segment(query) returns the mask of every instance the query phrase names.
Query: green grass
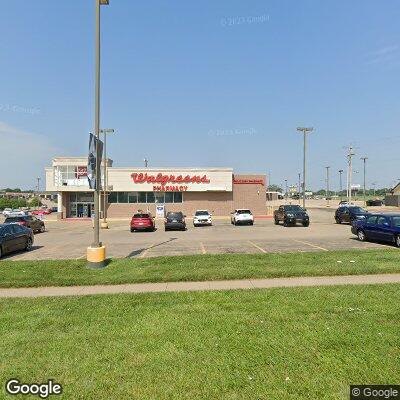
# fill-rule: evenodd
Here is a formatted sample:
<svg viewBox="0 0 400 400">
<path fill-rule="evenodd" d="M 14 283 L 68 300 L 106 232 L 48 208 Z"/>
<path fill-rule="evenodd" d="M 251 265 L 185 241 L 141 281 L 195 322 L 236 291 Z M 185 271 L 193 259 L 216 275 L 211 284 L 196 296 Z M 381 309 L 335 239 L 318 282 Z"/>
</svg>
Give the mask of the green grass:
<svg viewBox="0 0 400 400">
<path fill-rule="evenodd" d="M 0 261 L 0 287 L 27 287 L 85 285 L 134 283 L 153 282 L 211 280 L 305 276 L 349 275 L 360 274 L 387 273 L 400 272 L 400 254 L 397 249 L 383 251 L 379 250 L 363 251 L 341 251 L 252 255 L 247 254 L 229 255 L 203 255 L 149 258 L 145 259 L 113 259 L 104 270 L 89 270 L 85 268 L 86 260 L 22 261 Z"/>
<path fill-rule="evenodd" d="M 4 389 L 3 383 L 12 376 L 26 382 L 45 381 L 51 377 L 64 386 L 64 399 L 169 399 L 216 399 L 220 400 L 255 399 L 284 400 L 297 399 L 348 399 L 348 388 L 351 383 L 395 384 L 400 376 L 400 285 L 352 286 L 193 293 L 177 293 L 0 300 L 0 380 Z"/>
</svg>

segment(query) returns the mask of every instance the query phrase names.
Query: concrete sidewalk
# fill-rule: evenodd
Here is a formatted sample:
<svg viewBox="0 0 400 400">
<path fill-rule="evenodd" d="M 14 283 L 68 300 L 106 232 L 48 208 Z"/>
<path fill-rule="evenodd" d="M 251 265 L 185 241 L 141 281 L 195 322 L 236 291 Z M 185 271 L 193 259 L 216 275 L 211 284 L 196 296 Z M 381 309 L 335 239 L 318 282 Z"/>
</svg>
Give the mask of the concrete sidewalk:
<svg viewBox="0 0 400 400">
<path fill-rule="evenodd" d="M 189 282 L 150 283 L 136 284 L 106 285 L 59 287 L 19 288 L 0 289 L 0 298 L 13 298 L 24 297 L 28 298 L 41 297 L 64 296 L 81 296 L 101 294 L 134 293 L 165 292 L 183 292 L 221 290 L 252 289 L 278 288 L 289 287 L 307 287 L 320 286 L 343 285 L 383 284 L 394 283 L 400 283 L 400 274 L 381 274 L 377 275 L 362 275 L 311 277 L 303 277 L 260 279 L 231 280 L 219 281 Z"/>
</svg>

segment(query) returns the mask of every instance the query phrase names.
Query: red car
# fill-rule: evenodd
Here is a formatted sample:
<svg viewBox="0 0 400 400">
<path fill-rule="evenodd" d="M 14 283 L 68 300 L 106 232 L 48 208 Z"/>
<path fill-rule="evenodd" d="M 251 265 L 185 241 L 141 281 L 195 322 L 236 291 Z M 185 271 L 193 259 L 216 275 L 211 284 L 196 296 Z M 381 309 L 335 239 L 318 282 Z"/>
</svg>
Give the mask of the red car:
<svg viewBox="0 0 400 400">
<path fill-rule="evenodd" d="M 35 210 L 30 213 L 33 215 L 47 215 L 51 213 L 52 211 L 49 209 L 38 209 L 40 210 Z"/>
<path fill-rule="evenodd" d="M 148 230 L 153 231 L 155 230 L 155 226 L 154 217 L 152 217 L 150 213 L 138 213 L 134 214 L 131 220 L 130 227 L 131 232 L 132 232 L 139 230 Z"/>
</svg>

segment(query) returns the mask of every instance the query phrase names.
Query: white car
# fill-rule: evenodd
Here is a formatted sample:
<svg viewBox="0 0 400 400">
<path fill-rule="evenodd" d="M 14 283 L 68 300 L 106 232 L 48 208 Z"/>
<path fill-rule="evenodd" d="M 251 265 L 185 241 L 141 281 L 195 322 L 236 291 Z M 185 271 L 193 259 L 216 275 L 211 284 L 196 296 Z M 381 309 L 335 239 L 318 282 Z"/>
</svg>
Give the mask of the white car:
<svg viewBox="0 0 400 400">
<path fill-rule="evenodd" d="M 26 214 L 25 212 L 20 210 L 21 209 L 14 209 L 8 213 L 7 216 L 8 217 L 14 217 L 21 216 L 25 216 Z"/>
<path fill-rule="evenodd" d="M 3 210 L 3 214 L 6 218 L 12 211 L 12 209 L 10 208 L 6 208 Z"/>
<path fill-rule="evenodd" d="M 235 225 L 242 224 L 246 224 L 253 225 L 254 221 L 254 218 L 250 210 L 246 209 L 237 209 L 232 213 L 231 218 L 231 224 Z"/>
<path fill-rule="evenodd" d="M 198 226 L 202 226 L 206 225 L 210 226 L 212 225 L 212 221 L 211 214 L 207 211 L 209 210 L 196 210 L 193 220 L 193 224 L 195 227 Z"/>
</svg>

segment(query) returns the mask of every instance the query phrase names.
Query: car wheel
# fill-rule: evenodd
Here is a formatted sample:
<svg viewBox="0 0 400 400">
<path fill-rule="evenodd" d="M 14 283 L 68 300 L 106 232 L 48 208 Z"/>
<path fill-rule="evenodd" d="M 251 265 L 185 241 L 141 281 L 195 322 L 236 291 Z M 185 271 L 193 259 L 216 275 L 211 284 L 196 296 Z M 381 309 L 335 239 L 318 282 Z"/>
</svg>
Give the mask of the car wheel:
<svg viewBox="0 0 400 400">
<path fill-rule="evenodd" d="M 254 222 L 252 222 L 254 221 L 250 222 L 250 225 L 253 226 Z"/>
<path fill-rule="evenodd" d="M 2 248 L 0 245 L 0 258 L 1 258 L 3 254 Z"/>
<path fill-rule="evenodd" d="M 284 219 L 283 224 L 284 227 L 287 227 L 288 225 L 288 223 L 286 219 Z"/>
<path fill-rule="evenodd" d="M 395 237 L 395 241 L 396 247 L 400 248 L 400 235 L 398 235 Z M 1 251 L 1 247 L 0 249 Z"/>
<path fill-rule="evenodd" d="M 46 229 L 45 226 L 46 225 L 42 225 L 40 229 L 40 232 L 43 233 L 44 233 Z"/>
<path fill-rule="evenodd" d="M 275 218 L 275 222 L 274 220 L 275 224 L 275 225 L 279 225 L 279 220 Z"/>
<path fill-rule="evenodd" d="M 32 239 L 28 238 L 25 249 L 26 251 L 30 251 L 32 248 Z"/>
<path fill-rule="evenodd" d="M 359 230 L 357 233 L 358 239 L 363 242 L 366 241 L 366 236 L 364 231 L 363 230 Z"/>
<path fill-rule="evenodd" d="M 132 228 L 130 228 L 130 232 L 133 233 L 134 231 L 134 229 Z"/>
<path fill-rule="evenodd" d="M 335 218 L 337 224 L 341 224 L 341 220 L 339 218 Z"/>
<path fill-rule="evenodd" d="M 309 221 L 305 222 L 302 223 L 303 227 L 308 227 L 310 225 Z"/>
</svg>

